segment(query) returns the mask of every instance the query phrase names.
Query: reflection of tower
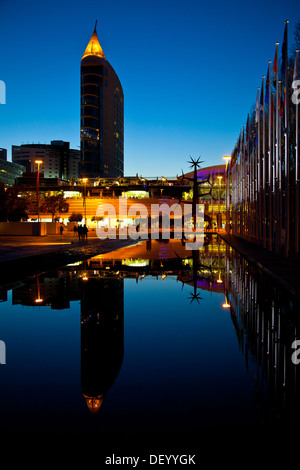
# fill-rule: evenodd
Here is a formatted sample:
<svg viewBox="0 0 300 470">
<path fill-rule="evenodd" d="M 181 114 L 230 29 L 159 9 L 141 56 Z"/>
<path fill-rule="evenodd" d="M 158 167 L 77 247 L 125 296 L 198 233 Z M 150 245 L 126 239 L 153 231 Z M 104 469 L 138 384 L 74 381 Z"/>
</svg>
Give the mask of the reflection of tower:
<svg viewBox="0 0 300 470">
<path fill-rule="evenodd" d="M 91 412 L 96 414 L 101 406 L 104 396 L 115 380 L 120 370 L 123 361 L 124 339 L 124 291 L 123 280 L 102 278 L 90 278 L 83 281 L 81 307 L 81 381 L 82 393 Z"/>
</svg>

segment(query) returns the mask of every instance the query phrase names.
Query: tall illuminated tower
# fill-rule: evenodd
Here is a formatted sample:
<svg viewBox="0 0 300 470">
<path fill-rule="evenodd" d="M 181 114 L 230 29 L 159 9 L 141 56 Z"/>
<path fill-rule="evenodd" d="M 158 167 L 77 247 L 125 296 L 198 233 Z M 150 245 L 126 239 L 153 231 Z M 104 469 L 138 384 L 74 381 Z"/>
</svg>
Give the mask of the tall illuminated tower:
<svg viewBox="0 0 300 470">
<path fill-rule="evenodd" d="M 94 31 L 81 60 L 81 155 L 80 176 L 88 178 L 105 177 L 116 177 L 123 176 L 124 170 L 124 99 L 122 87 L 118 77 L 113 68 L 107 60 L 98 39 L 96 30 L 97 20 Z"/>
</svg>

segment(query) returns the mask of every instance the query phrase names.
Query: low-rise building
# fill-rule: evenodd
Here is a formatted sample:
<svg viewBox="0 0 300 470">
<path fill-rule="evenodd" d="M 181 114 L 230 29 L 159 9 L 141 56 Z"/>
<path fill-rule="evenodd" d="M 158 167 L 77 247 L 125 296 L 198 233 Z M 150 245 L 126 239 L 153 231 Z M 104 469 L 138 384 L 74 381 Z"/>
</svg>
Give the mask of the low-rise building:
<svg viewBox="0 0 300 470">
<path fill-rule="evenodd" d="M 26 172 L 33 173 L 37 171 L 37 166 L 36 161 L 38 160 L 42 161 L 40 168 L 41 173 L 43 173 L 45 178 L 57 178 L 67 181 L 77 179 L 79 176 L 80 154 L 80 150 L 70 149 L 70 143 L 59 140 L 54 140 L 49 144 L 23 144 L 19 146 L 12 145 L 12 161 L 24 166 Z"/>
</svg>

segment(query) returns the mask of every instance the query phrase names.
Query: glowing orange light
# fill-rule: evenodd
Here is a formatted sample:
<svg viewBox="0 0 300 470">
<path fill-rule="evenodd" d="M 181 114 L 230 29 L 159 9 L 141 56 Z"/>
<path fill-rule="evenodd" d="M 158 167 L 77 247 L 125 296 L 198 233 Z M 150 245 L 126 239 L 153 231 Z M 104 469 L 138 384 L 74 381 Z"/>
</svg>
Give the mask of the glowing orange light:
<svg viewBox="0 0 300 470">
<path fill-rule="evenodd" d="M 82 59 L 88 56 L 97 56 L 101 58 L 105 58 L 105 56 L 101 46 L 99 42 L 98 37 L 96 32 L 95 30 L 87 46 L 83 56 L 82 55 Z"/>
<path fill-rule="evenodd" d="M 35 160 L 35 163 L 39 165 L 44 163 L 43 162 L 42 160 L 41 160 Z"/>
<path fill-rule="evenodd" d="M 222 306 L 224 308 L 230 308 L 230 304 L 226 302 L 227 303 L 223 303 Z"/>
<path fill-rule="evenodd" d="M 40 303 L 44 301 L 42 300 L 44 299 L 39 298 L 35 299 L 35 301 L 36 303 Z"/>
</svg>

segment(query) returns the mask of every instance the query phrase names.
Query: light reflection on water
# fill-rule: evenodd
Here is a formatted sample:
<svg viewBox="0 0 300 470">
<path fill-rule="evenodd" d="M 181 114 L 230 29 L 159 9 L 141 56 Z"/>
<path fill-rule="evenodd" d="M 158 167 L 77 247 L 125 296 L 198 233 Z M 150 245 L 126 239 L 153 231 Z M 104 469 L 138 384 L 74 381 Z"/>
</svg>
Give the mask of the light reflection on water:
<svg viewBox="0 0 300 470">
<path fill-rule="evenodd" d="M 299 372 L 291 360 L 291 345 L 299 332 L 298 303 L 251 266 L 220 239 L 211 237 L 199 252 L 188 252 L 180 242 L 143 242 L 138 245 L 67 266 L 63 269 L 33 277 L 11 288 L 1 290 L 0 339 L 6 343 L 7 365 L 0 365 L 0 417 L 6 434 L 52 434 L 56 436 L 96 436 L 107 441 L 140 436 L 176 436 L 180 440 L 195 438 L 205 431 L 236 429 L 247 426 L 254 430 L 266 425 L 289 426 L 299 421 L 298 401 Z"/>
</svg>

